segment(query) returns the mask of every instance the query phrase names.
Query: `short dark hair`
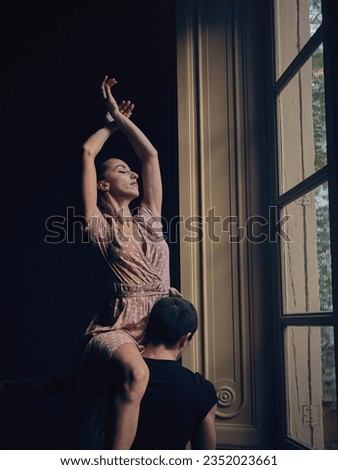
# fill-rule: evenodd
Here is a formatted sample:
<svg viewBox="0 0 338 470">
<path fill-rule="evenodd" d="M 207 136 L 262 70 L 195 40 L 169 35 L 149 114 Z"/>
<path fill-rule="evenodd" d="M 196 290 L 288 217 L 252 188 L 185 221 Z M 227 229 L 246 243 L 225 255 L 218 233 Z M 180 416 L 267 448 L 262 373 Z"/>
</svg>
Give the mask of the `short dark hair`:
<svg viewBox="0 0 338 470">
<path fill-rule="evenodd" d="M 145 334 L 144 344 L 150 343 L 155 345 L 162 344 L 168 347 L 172 347 L 179 341 L 181 337 L 188 333 L 192 333 L 190 339 L 197 329 L 198 325 L 197 313 L 195 308 L 191 302 L 179 297 L 165 297 L 157 301 L 154 305 L 149 315 L 148 325 Z"/>
</svg>

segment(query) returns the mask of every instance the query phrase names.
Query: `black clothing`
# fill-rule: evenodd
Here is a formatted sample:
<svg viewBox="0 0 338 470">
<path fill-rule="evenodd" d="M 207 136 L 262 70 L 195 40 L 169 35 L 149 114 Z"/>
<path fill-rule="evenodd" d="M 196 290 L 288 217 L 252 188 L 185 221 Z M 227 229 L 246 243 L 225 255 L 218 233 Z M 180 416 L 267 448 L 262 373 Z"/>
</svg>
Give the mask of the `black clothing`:
<svg viewBox="0 0 338 470">
<path fill-rule="evenodd" d="M 176 361 L 144 358 L 150 370 L 149 384 L 141 403 L 138 430 L 131 449 L 148 450 L 146 449 L 178 450 L 185 449 L 196 427 L 218 401 L 213 384 L 204 378 L 198 373 L 194 373 Z"/>
</svg>

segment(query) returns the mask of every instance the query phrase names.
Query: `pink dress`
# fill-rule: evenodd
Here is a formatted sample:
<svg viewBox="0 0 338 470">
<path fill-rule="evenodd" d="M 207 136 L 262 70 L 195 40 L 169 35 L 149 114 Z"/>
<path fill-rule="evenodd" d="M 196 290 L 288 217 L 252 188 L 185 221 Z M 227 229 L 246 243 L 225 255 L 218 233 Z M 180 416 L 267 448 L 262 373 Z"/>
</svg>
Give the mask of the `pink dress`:
<svg viewBox="0 0 338 470">
<path fill-rule="evenodd" d="M 113 354 L 116 349 L 123 344 L 130 343 L 142 350 L 140 345 L 147 323 L 149 313 L 153 305 L 159 298 L 171 295 L 180 295 L 176 290 L 170 288 L 169 271 L 169 249 L 162 233 L 162 226 L 159 220 L 145 203 L 141 203 L 137 214 L 133 217 L 143 241 L 144 252 L 132 238 L 128 239 L 119 230 L 114 217 L 104 214 L 97 208 L 89 222 L 87 228 L 94 246 L 100 250 L 108 267 L 107 284 L 107 294 L 102 311 L 97 314 L 88 327 L 85 336 L 85 344 L 76 378 L 76 388 L 79 401 L 79 437 L 79 448 L 84 449 L 100 449 L 109 448 L 109 431 L 112 427 L 111 412 L 113 388 L 118 371 L 114 365 Z"/>
<path fill-rule="evenodd" d="M 88 327 L 86 333 L 92 337 L 101 336 L 97 340 L 112 353 L 121 345 L 127 343 L 138 345 L 146 328 L 148 315 L 154 303 L 161 297 L 167 296 L 173 291 L 170 287 L 169 266 L 169 249 L 162 233 L 162 226 L 159 220 L 145 203 L 141 203 L 137 214 L 133 216 L 143 241 L 144 252 L 132 237 L 127 237 L 121 232 L 112 216 L 104 214 L 97 208 L 90 220 L 87 229 L 93 243 L 98 246 L 108 266 L 107 294 L 103 310 L 96 315 Z"/>
</svg>

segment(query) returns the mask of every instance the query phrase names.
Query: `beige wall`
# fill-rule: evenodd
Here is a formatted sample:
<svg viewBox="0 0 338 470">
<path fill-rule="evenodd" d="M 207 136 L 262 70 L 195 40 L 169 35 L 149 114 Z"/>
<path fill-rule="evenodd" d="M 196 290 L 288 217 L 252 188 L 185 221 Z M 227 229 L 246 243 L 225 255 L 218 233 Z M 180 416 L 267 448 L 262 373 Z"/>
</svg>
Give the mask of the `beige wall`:
<svg viewBox="0 0 338 470">
<path fill-rule="evenodd" d="M 193 215 L 199 217 L 194 221 L 199 224 L 201 239 L 192 243 L 189 237 L 196 237 L 188 224 L 181 226 L 181 287 L 183 294 L 197 306 L 200 315 L 201 327 L 192 347 L 184 358 L 185 365 L 200 371 L 215 384 L 219 398 L 216 423 L 219 448 L 264 448 L 264 385 L 262 330 L 262 291 L 263 275 L 261 245 L 249 242 L 240 227 L 245 227 L 249 216 L 261 214 L 258 189 L 260 185 L 260 151 L 258 143 L 256 88 L 253 77 L 257 76 L 255 35 L 250 2 L 240 1 L 202 1 L 184 0 L 177 2 L 178 13 L 178 90 L 179 136 L 180 212 L 186 220 Z M 236 223 L 229 223 L 229 217 L 236 217 Z M 216 219 L 211 225 L 211 209 Z"/>
</svg>

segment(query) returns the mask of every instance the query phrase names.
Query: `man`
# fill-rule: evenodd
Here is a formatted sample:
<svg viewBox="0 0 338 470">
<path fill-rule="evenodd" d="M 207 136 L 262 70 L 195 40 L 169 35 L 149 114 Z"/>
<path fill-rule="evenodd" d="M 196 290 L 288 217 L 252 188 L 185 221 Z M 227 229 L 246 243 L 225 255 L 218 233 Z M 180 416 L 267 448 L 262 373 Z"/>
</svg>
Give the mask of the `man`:
<svg viewBox="0 0 338 470">
<path fill-rule="evenodd" d="M 178 297 L 169 297 L 158 300 L 150 313 L 144 344 L 145 348 L 143 356 L 149 368 L 150 374 L 149 384 L 141 403 L 138 430 L 131 449 L 171 449 L 176 450 L 185 449 L 190 440 L 192 449 L 215 449 L 216 441 L 214 422 L 217 399 L 214 386 L 200 375 L 182 366 L 178 360 L 190 343 L 191 339 L 197 328 L 197 315 L 194 306 L 188 301 Z"/>
</svg>

